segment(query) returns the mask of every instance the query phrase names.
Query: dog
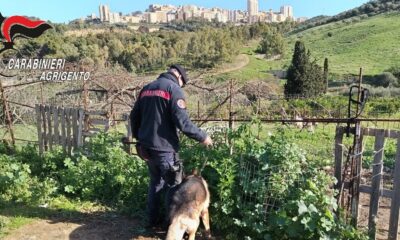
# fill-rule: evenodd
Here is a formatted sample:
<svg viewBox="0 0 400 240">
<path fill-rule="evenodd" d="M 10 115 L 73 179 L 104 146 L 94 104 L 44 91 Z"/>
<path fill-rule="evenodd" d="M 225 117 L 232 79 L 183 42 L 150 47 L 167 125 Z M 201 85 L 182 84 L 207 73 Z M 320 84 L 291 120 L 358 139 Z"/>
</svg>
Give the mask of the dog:
<svg viewBox="0 0 400 240">
<path fill-rule="evenodd" d="M 200 224 L 200 217 L 205 227 L 205 234 L 208 239 L 211 239 L 211 237 L 208 208 L 210 203 L 210 195 L 206 181 L 201 176 L 197 176 L 194 172 L 194 175 L 187 176 L 177 188 L 175 192 L 173 193 L 169 213 L 169 224 L 166 240 L 182 240 L 186 232 L 189 236 L 189 240 L 194 240 L 195 238 L 196 232 Z"/>
</svg>

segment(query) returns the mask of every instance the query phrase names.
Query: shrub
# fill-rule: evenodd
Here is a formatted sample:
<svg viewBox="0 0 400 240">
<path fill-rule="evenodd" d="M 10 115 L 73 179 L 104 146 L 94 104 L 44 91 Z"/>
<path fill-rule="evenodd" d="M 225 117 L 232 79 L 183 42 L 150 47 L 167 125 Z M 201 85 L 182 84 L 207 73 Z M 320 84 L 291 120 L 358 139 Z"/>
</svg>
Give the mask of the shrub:
<svg viewBox="0 0 400 240">
<path fill-rule="evenodd" d="M 392 73 L 388 72 L 384 72 L 384 73 L 374 76 L 370 77 L 366 76 L 364 82 L 367 84 L 369 84 L 376 87 L 382 87 L 386 88 L 395 86 L 398 84 L 398 80 Z"/>
<path fill-rule="evenodd" d="M 282 130 L 265 141 L 257 137 L 262 128 L 257 122 L 252 124 L 245 124 L 233 131 L 218 131 L 214 129 L 211 133 L 216 145 L 211 149 L 207 150 L 198 144 L 194 145 L 186 139 L 183 141 L 181 155 L 187 170 L 195 168 L 201 169 L 206 162 L 202 175 L 208 182 L 212 197 L 211 214 L 214 229 L 227 239 L 362 239 L 363 235 L 345 223 L 342 217 L 335 214 L 337 208 L 331 187 L 334 181 L 328 174 L 320 170 L 318 165 L 307 160 L 305 152 Z M 51 152 L 41 159 L 36 155 L 29 156 L 25 153 L 33 150 L 28 147 L 23 154 L 18 149 L 12 156 L 0 154 L 0 201 L 17 201 L 30 203 L 36 201 L 45 201 L 56 193 L 73 198 L 104 203 L 110 206 L 133 213 L 139 213 L 145 208 L 148 180 L 147 168 L 145 162 L 129 155 L 122 150 L 118 135 L 102 133 L 91 139 L 85 148 L 78 151 L 71 157 L 66 158 L 57 150 Z M 265 199 L 273 199 L 272 209 L 265 208 Z M 37 157 L 39 162 L 31 162 Z"/>
<path fill-rule="evenodd" d="M 44 203 L 57 191 L 56 182 L 50 178 L 46 178 L 41 181 L 36 177 L 31 175 L 30 165 L 26 164 L 17 161 L 14 157 L 5 155 L 0 155 L 0 201 L 9 201 L 27 203 Z"/>
<path fill-rule="evenodd" d="M 66 195 L 79 198 L 83 200 L 98 201 L 131 212 L 136 212 L 145 208 L 145 203 L 147 192 L 148 176 L 145 162 L 136 157 L 130 156 L 123 150 L 118 135 L 110 135 L 102 133 L 91 139 L 88 144 L 87 148 L 78 153 L 76 157 L 72 158 L 67 158 L 63 161 L 66 168 L 60 173 L 60 187 Z"/>
<path fill-rule="evenodd" d="M 6 226 L 7 225 L 8 225 L 10 221 L 9 218 L 8 218 L 4 216 L 0 216 L 0 234 L 3 228 L 4 229 Z"/>
<path fill-rule="evenodd" d="M 346 224 L 340 216 L 335 214 L 337 208 L 331 187 L 335 180 L 324 172 L 319 170 L 316 164 L 308 162 L 306 158 L 306 153 L 297 146 L 292 139 L 286 137 L 282 130 L 265 142 L 257 138 L 257 133 L 261 130 L 260 125 L 253 124 L 251 125 L 242 125 L 236 131 L 214 135 L 216 146 L 211 150 L 207 151 L 197 145 L 192 146 L 189 141 L 184 141 L 181 155 L 189 169 L 196 167 L 201 167 L 206 158 L 208 163 L 202 174 L 208 181 L 212 197 L 211 214 L 214 227 L 226 239 L 320 239 L 324 238 L 335 239 L 347 239 L 349 235 L 354 239 L 363 239 L 363 234 Z M 233 154 L 230 154 L 230 149 L 227 142 L 233 143 Z"/>
<path fill-rule="evenodd" d="M 60 148 L 48 152 L 41 158 L 34 146 L 28 146 L 10 151 L 6 150 L 7 148 L 0 144 L 0 152 L 7 152 L 12 155 L 0 154 L 0 200 L 28 203 L 46 203 L 56 194 L 64 194 L 70 197 L 85 200 L 101 202 L 128 212 L 136 212 L 140 209 L 145 209 L 148 177 L 146 164 L 141 160 L 126 153 L 121 147 L 120 136 L 113 134 L 106 134 L 102 133 L 92 138 L 85 148 L 78 151 L 71 157 L 67 157 Z"/>
<path fill-rule="evenodd" d="M 385 98 L 396 97 L 400 96 L 400 88 L 393 88 L 375 87 L 366 87 L 369 89 L 370 95 L 370 96 L 375 97 Z"/>
<path fill-rule="evenodd" d="M 384 72 L 376 77 L 377 79 L 376 78 L 377 83 L 384 87 L 392 87 L 397 84 L 398 80 L 392 73 L 388 72 Z"/>
<path fill-rule="evenodd" d="M 389 72 L 393 74 L 397 79 L 398 80 L 397 85 L 400 86 L 400 66 L 394 66 L 390 68 L 385 72 Z"/>
</svg>

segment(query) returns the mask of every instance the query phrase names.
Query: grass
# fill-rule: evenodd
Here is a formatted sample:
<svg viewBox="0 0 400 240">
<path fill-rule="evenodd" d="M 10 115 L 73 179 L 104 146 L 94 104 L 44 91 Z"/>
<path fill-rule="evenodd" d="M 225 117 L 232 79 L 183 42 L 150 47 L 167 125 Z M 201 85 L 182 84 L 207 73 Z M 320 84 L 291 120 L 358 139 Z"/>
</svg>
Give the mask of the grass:
<svg viewBox="0 0 400 240">
<path fill-rule="evenodd" d="M 249 60 L 249 64 L 242 68 L 238 70 L 233 71 L 226 73 L 219 74 L 209 77 L 214 79 L 217 78 L 221 79 L 223 81 L 233 79 L 241 83 L 251 80 L 276 81 L 271 73 L 268 72 L 271 70 L 269 63 L 266 59 L 258 58 L 255 53 L 255 49 L 257 48 L 259 40 L 255 40 L 250 42 L 240 50 L 240 53 L 248 56 Z"/>
<path fill-rule="evenodd" d="M 241 53 L 247 55 L 250 61 L 248 65 L 241 69 L 227 73 L 212 76 L 213 79 L 218 78 L 222 81 L 233 79 L 243 83 L 250 80 L 262 80 L 276 84 L 273 76 L 269 71 L 274 70 L 286 69 L 290 64 L 293 53 L 295 42 L 298 40 L 302 40 L 311 52 L 312 57 L 316 59 L 318 64 L 322 66 L 325 58 L 329 59 L 330 73 L 337 75 L 358 75 L 360 67 L 363 67 L 363 71 L 364 75 L 373 75 L 381 73 L 393 66 L 399 65 L 400 59 L 400 49 L 398 44 L 400 41 L 400 13 L 387 13 L 368 18 L 349 21 L 349 20 L 332 23 L 312 28 L 296 34 L 290 35 L 286 38 L 287 48 L 287 52 L 281 60 L 271 61 L 257 57 L 254 51 L 257 47 L 258 41 L 254 40 L 241 49 Z"/>
<path fill-rule="evenodd" d="M 342 75 L 351 74 L 358 74 L 361 66 L 365 75 L 373 75 L 381 73 L 393 66 L 396 66 L 400 60 L 400 50 L 399 46 L 400 38 L 400 13 L 387 13 L 364 19 L 345 22 L 341 21 L 309 29 L 305 31 L 292 35 L 287 38 L 287 43 L 289 49 L 284 59 L 272 63 L 273 69 L 280 69 L 285 65 L 289 65 L 293 51 L 294 45 L 297 40 L 302 40 L 313 56 L 322 67 L 323 62 L 326 57 L 330 60 L 330 72 Z"/>
<path fill-rule="evenodd" d="M 269 69 L 267 60 L 256 58 L 255 54 L 251 53 L 248 53 L 249 60 L 250 60 L 249 64 L 245 67 L 239 70 L 228 73 L 226 73 L 219 76 L 225 79 L 234 79 L 239 81 L 240 82 L 244 82 L 250 80 L 265 80 L 265 81 L 273 79 L 273 77 L 271 73 L 269 73 Z"/>
<path fill-rule="evenodd" d="M 18 139 L 21 139 L 31 141 L 37 141 L 38 137 L 37 136 L 37 130 L 36 125 L 32 125 L 14 124 L 13 127 L 14 137 Z M 6 126 L 4 124 L 4 128 L 1 128 L 0 131 L 0 135 L 2 138 L 10 139 L 10 135 Z"/>
<path fill-rule="evenodd" d="M 104 207 L 90 202 L 83 202 L 75 200 L 73 201 L 63 197 L 57 197 L 51 201 L 47 207 L 29 206 L 29 205 L 14 203 L 0 202 L 0 239 L 14 230 L 40 219 L 61 218 L 71 219 L 72 218 L 82 218 L 86 213 L 103 212 L 109 210 Z"/>
</svg>

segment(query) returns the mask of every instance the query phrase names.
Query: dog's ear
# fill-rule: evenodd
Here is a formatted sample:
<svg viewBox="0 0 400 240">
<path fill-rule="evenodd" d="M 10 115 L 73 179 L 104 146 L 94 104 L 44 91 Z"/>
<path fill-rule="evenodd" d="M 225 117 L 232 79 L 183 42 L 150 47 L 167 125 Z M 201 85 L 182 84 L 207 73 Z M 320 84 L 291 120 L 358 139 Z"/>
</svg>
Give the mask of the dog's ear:
<svg viewBox="0 0 400 240">
<path fill-rule="evenodd" d="M 198 169 L 196 168 L 195 167 L 192 171 L 192 175 L 197 176 L 198 176 Z"/>
</svg>

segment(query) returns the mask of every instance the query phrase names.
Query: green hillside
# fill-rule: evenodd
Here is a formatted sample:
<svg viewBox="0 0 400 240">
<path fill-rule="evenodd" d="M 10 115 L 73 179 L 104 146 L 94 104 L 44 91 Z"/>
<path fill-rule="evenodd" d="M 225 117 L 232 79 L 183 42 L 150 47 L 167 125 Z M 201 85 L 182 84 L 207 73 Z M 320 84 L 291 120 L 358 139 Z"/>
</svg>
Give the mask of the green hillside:
<svg viewBox="0 0 400 240">
<path fill-rule="evenodd" d="M 295 41 L 301 39 L 311 51 L 312 56 L 316 58 L 319 64 L 323 65 L 324 58 L 328 57 L 330 61 L 330 68 L 332 73 L 341 74 L 357 74 L 360 67 L 364 67 L 364 73 L 369 75 L 378 74 L 394 66 L 400 65 L 400 13 L 388 13 L 362 19 L 360 18 L 355 18 L 329 24 L 309 29 L 295 34 L 288 37 L 288 46 L 289 50 L 284 59 L 277 62 L 270 62 L 273 69 L 279 69 L 286 65 L 290 62 Z"/>
</svg>

